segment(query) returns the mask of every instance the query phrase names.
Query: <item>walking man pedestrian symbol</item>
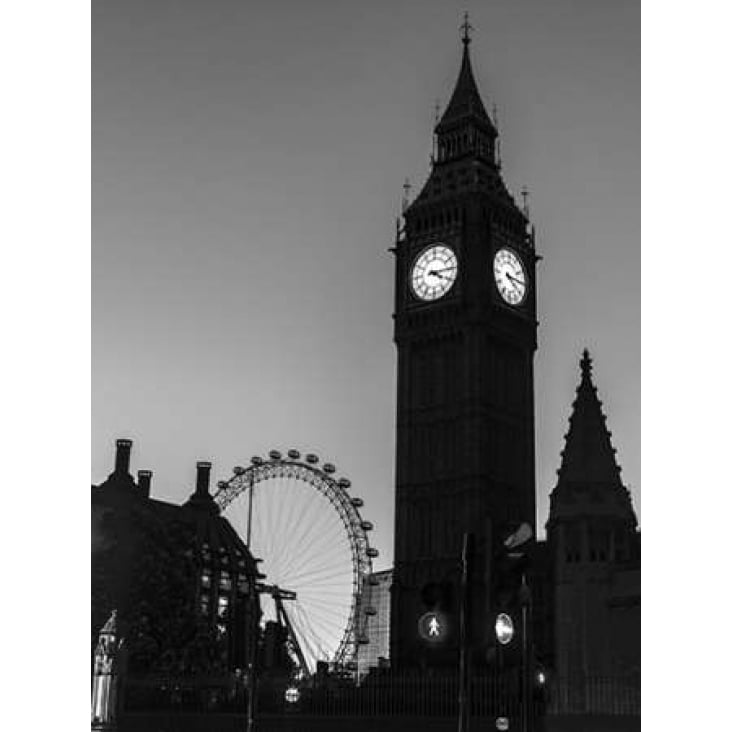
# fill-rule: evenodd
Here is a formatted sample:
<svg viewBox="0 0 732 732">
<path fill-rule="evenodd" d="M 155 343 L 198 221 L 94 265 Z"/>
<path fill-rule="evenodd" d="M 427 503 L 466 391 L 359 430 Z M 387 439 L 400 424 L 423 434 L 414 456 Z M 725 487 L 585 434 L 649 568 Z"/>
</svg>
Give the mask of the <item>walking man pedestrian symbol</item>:
<svg viewBox="0 0 732 732">
<path fill-rule="evenodd" d="M 442 613 L 435 611 L 429 611 L 420 617 L 418 623 L 418 631 L 421 638 L 426 641 L 437 644 L 443 643 L 447 638 L 449 634 L 449 624 L 445 617 Z"/>
</svg>

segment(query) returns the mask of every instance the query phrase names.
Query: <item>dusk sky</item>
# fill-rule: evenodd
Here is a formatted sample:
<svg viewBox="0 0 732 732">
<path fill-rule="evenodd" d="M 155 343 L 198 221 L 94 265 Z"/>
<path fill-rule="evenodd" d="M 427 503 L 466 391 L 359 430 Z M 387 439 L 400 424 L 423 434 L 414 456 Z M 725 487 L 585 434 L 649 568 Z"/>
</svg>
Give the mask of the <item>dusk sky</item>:
<svg viewBox="0 0 732 732">
<path fill-rule="evenodd" d="M 448 101 L 460 66 L 459 25 L 467 8 L 473 28 L 472 65 L 487 109 L 498 107 L 504 178 L 516 197 L 525 184 L 537 233 L 539 345 L 536 357 L 537 524 L 543 531 L 585 345 L 593 354 L 595 379 L 624 477 L 640 519 L 640 3 L 633 0 L 405 0 L 251 2 L 247 0 L 96 0 L 92 5 L 92 268 L 92 483 L 101 482 L 112 469 L 115 437 L 133 438 L 132 469 L 153 469 L 153 496 L 180 503 L 194 490 L 196 460 L 212 460 L 214 481 L 231 476 L 231 468 L 273 448 L 310 450 L 333 462 L 366 503 L 363 515 L 375 523 L 376 568 L 390 567 L 393 549 L 395 373 L 396 352 L 392 342 L 393 262 L 390 254 L 405 176 L 417 192 L 428 176 L 435 100 Z"/>
</svg>

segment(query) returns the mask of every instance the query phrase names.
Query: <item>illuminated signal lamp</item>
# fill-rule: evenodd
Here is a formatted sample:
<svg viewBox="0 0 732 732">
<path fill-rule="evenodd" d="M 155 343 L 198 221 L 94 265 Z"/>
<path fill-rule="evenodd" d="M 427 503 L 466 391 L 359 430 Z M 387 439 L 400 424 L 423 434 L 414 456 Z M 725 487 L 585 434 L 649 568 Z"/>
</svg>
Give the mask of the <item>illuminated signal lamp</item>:
<svg viewBox="0 0 732 732">
<path fill-rule="evenodd" d="M 496 619 L 495 626 L 495 632 L 496 638 L 501 645 L 506 645 L 511 641 L 514 635 L 514 625 L 510 616 L 505 613 L 499 613 Z"/>
</svg>

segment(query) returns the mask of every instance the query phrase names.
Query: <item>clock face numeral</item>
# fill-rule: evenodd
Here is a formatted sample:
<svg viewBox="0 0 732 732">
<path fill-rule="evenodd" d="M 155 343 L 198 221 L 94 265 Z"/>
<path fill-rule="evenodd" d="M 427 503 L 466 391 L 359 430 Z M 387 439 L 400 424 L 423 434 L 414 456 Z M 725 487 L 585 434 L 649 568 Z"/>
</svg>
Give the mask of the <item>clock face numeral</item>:
<svg viewBox="0 0 732 732">
<path fill-rule="evenodd" d="M 493 264 L 494 277 L 498 291 L 504 300 L 509 304 L 515 306 L 520 304 L 524 301 L 527 291 L 527 279 L 525 270 L 519 257 L 511 250 L 503 248 L 496 253 Z"/>
<path fill-rule="evenodd" d="M 414 294 L 419 298 L 426 301 L 432 301 L 438 299 L 448 292 L 456 280 L 457 272 L 457 257 L 451 248 L 441 244 L 432 246 L 424 250 L 417 258 L 412 268 L 411 277 L 411 284 Z"/>
</svg>

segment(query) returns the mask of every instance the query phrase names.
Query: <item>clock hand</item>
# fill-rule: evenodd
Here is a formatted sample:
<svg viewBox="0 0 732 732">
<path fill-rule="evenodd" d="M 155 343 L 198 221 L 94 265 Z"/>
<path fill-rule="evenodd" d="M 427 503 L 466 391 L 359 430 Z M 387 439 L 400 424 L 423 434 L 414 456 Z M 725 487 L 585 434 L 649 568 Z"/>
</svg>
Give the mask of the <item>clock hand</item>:
<svg viewBox="0 0 732 732">
<path fill-rule="evenodd" d="M 441 277 L 443 277 L 443 273 L 456 269 L 453 265 L 452 267 L 443 267 L 442 269 L 438 270 L 429 270 L 427 274 L 430 275 L 435 275 Z"/>
<path fill-rule="evenodd" d="M 511 273 L 506 272 L 506 277 L 513 282 L 521 285 L 525 285 L 524 280 L 516 278 L 510 274 Z"/>
</svg>

